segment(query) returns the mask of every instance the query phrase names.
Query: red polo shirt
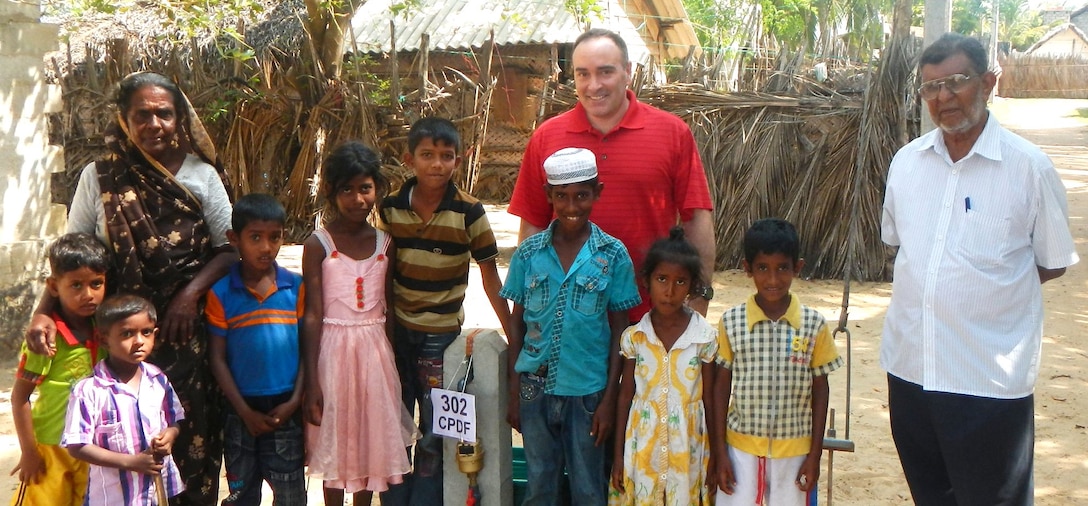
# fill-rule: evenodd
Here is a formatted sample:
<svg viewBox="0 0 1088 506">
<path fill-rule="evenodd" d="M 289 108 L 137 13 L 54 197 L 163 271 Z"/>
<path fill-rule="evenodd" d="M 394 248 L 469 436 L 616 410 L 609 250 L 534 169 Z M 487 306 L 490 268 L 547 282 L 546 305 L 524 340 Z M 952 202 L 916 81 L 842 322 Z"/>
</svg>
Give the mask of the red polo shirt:
<svg viewBox="0 0 1088 506">
<path fill-rule="evenodd" d="M 609 234 L 617 238 L 627 247 L 637 272 L 641 268 L 648 248 L 656 239 L 666 237 L 670 228 L 678 223 L 690 220 L 695 209 L 713 209 L 705 173 L 690 129 L 679 117 L 637 101 L 633 92 L 626 90 L 630 105 L 619 125 L 606 135 L 592 128 L 581 104 L 545 122 L 536 129 L 526 149 L 508 211 L 543 229 L 555 215 L 542 188 L 546 180 L 543 168 L 544 159 L 560 149 L 570 147 L 585 148 L 595 152 L 600 180 L 605 186 L 600 199 L 593 208 L 591 220 Z M 630 321 L 638 321 L 649 308 L 648 295 L 642 290 L 643 303 L 631 310 Z"/>
</svg>

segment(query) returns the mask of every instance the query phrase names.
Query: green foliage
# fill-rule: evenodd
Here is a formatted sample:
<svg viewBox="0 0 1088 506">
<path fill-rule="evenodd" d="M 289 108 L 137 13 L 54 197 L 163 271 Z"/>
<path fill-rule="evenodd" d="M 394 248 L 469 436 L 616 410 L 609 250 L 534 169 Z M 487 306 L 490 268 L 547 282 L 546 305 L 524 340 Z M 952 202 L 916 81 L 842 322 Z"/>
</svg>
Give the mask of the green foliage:
<svg viewBox="0 0 1088 506">
<path fill-rule="evenodd" d="M 391 3 L 389 10 L 393 15 L 395 17 L 402 16 L 405 20 L 412 14 L 418 11 L 422 0 L 402 0 Z"/>
<path fill-rule="evenodd" d="M 213 3 L 209 0 L 159 0 L 155 5 L 162 11 L 169 23 L 164 23 L 164 28 L 171 26 L 176 27 L 177 32 L 163 30 L 166 37 L 174 36 L 180 40 L 184 40 L 195 37 L 225 35 L 240 42 L 245 38 L 237 30 L 236 23 L 238 19 L 252 19 L 263 10 L 263 6 L 255 0 L 217 0 Z"/>
<path fill-rule="evenodd" d="M 1000 40 L 1009 42 L 1013 49 L 1023 51 L 1039 40 L 1054 25 L 1045 25 L 1041 15 L 1038 11 L 1034 11 L 1027 0 L 999 0 L 999 36 Z"/>
<path fill-rule="evenodd" d="M 1042 24 L 1042 17 L 1036 12 L 1029 20 L 1034 18 L 1034 24 L 1011 32 L 1008 41 L 1013 48 L 1020 51 L 1024 51 L 1042 38 L 1053 26 Z"/>
<path fill-rule="evenodd" d="M 66 2 L 73 15 L 79 17 L 93 13 L 99 12 L 107 14 L 112 14 L 117 12 L 119 8 L 115 1 L 107 0 L 74 0 Z M 51 5 L 56 6 L 57 2 L 50 2 L 46 5 Z"/>
<path fill-rule="evenodd" d="M 846 28 L 845 39 L 849 47 L 854 49 L 854 53 L 863 61 L 867 61 L 874 50 L 882 47 L 884 40 L 884 28 L 881 20 L 882 16 L 886 17 L 890 24 L 892 10 L 894 6 L 893 2 L 887 0 L 875 1 L 861 1 L 853 0 L 843 6 L 845 10 L 844 15 Z"/>
<path fill-rule="evenodd" d="M 352 53 L 347 56 L 342 72 L 342 77 L 347 81 L 361 83 L 369 101 L 373 104 L 381 106 L 387 106 L 392 104 L 392 98 L 390 92 L 392 85 L 391 80 L 381 78 L 371 72 L 370 68 L 377 64 L 368 54 Z"/>
<path fill-rule="evenodd" d="M 765 32 L 773 35 L 784 45 L 797 47 L 810 48 L 814 45 L 816 33 L 816 6 L 809 0 L 760 0 L 763 10 L 763 23 Z"/>
<path fill-rule="evenodd" d="M 1023 50 L 1041 38 L 1052 26 L 1044 25 L 1040 14 L 1033 9 L 1030 0 L 953 0 L 952 30 L 962 34 L 984 38 L 990 33 L 993 20 L 993 2 L 997 1 L 998 17 L 998 40 L 1009 42 L 1014 49 Z"/>
<path fill-rule="evenodd" d="M 162 29 L 156 36 L 173 41 L 184 41 L 196 37 L 216 37 L 224 35 L 239 41 L 244 37 L 237 31 L 236 22 L 240 19 L 253 19 L 265 9 L 258 0 L 56 0 L 44 0 L 43 5 L 46 12 L 52 15 L 64 16 L 78 23 L 81 18 L 99 15 L 110 15 L 124 12 L 137 8 L 145 12 L 156 15 L 162 20 Z"/>
<path fill-rule="evenodd" d="M 218 46 L 216 48 L 220 56 L 225 59 L 237 61 L 244 63 L 255 59 L 255 52 L 247 46 L 241 48 Z"/>
<path fill-rule="evenodd" d="M 261 96 L 256 87 L 259 83 L 259 78 L 253 77 L 246 81 L 243 88 L 229 88 L 220 96 L 209 101 L 202 106 L 201 119 L 208 124 L 213 124 L 222 121 L 226 121 L 230 119 L 236 107 L 242 102 L 248 100 L 259 100 Z"/>
<path fill-rule="evenodd" d="M 591 25 L 593 20 L 603 20 L 603 8 L 597 0 L 564 0 L 564 8 L 575 17 L 579 24 L 584 29 L 588 29 Z"/>
<path fill-rule="evenodd" d="M 685 7 L 701 45 L 705 47 L 728 47 L 739 41 L 736 32 L 744 23 L 743 14 L 748 10 L 745 0 L 684 0 Z"/>
<path fill-rule="evenodd" d="M 81 19 L 104 15 L 114 15 L 138 8 L 145 14 L 157 15 L 161 22 L 162 29 L 155 36 L 176 43 L 186 43 L 193 38 L 208 38 L 215 41 L 214 47 L 221 58 L 245 64 L 255 59 L 255 52 L 245 43 L 243 35 L 238 31 L 238 19 L 254 19 L 264 8 L 258 0 L 151 0 L 47 0 L 44 4 L 48 13 L 65 17 L 78 26 Z M 205 119 L 214 122 L 228 116 L 238 102 L 253 95 L 260 79 L 259 73 L 254 72 L 250 77 L 239 81 L 240 87 L 230 89 L 208 104 L 204 112 Z"/>
<path fill-rule="evenodd" d="M 759 5 L 762 17 L 762 32 L 783 46 L 808 52 L 830 50 L 836 36 L 841 35 L 850 48 L 850 53 L 866 58 L 874 48 L 881 47 L 883 36 L 880 14 L 890 14 L 893 0 L 684 0 L 685 7 L 703 46 L 726 47 L 749 38 L 750 34 L 740 33 L 745 23 L 744 17 L 753 5 Z"/>
<path fill-rule="evenodd" d="M 988 20 L 992 17 L 989 3 L 984 4 L 979 0 L 953 0 L 952 8 L 951 27 L 951 31 L 969 36 L 981 37 L 989 32 L 989 23 L 983 23 L 984 20 Z"/>
</svg>

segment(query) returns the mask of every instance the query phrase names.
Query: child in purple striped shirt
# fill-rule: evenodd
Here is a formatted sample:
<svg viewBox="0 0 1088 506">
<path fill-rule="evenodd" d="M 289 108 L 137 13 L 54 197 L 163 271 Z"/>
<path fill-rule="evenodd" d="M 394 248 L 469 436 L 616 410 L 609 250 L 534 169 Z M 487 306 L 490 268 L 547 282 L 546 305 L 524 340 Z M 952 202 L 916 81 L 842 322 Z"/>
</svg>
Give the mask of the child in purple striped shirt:
<svg viewBox="0 0 1088 506">
<path fill-rule="evenodd" d="M 159 498 L 175 496 L 185 488 L 170 454 L 178 431 L 177 422 L 185 417 L 182 406 L 166 376 L 159 368 L 145 361 L 154 348 L 157 316 L 154 306 L 143 298 L 132 295 L 118 295 L 106 299 L 95 312 L 98 338 L 110 355 L 94 367 L 93 375 L 79 382 L 72 390 L 61 444 L 74 457 L 90 464 L 85 504 L 120 506 L 165 506 Z"/>
</svg>

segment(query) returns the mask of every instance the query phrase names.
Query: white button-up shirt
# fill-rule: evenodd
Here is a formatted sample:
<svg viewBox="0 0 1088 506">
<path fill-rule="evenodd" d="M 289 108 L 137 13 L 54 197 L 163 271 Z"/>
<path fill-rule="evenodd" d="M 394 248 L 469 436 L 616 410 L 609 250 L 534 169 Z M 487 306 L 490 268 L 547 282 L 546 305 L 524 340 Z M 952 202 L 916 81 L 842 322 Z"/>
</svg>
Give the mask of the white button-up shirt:
<svg viewBox="0 0 1088 506">
<path fill-rule="evenodd" d="M 889 245 L 899 247 L 895 262 L 893 293 L 884 326 L 880 363 L 889 373 L 930 390 L 995 398 L 1019 398 L 1031 394 L 1037 376 L 1042 334 L 1043 306 L 1037 266 L 1048 269 L 1064 268 L 1079 261 L 1069 229 L 1065 189 L 1049 158 L 1037 147 L 1000 126 L 991 114 L 981 135 L 967 155 L 952 163 L 940 129 L 933 130 L 900 149 L 890 165 L 882 219 L 882 240 Z"/>
</svg>

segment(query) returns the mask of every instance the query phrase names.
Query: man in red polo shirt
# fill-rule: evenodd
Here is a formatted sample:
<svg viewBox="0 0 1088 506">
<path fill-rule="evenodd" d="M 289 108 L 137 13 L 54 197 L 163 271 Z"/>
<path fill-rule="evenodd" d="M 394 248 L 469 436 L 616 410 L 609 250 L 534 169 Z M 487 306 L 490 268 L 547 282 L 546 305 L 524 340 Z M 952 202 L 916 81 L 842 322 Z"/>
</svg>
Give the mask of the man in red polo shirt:
<svg viewBox="0 0 1088 506">
<path fill-rule="evenodd" d="M 712 280 L 715 246 L 712 206 L 706 177 L 690 128 L 676 116 L 639 102 L 627 86 L 631 79 L 631 64 L 625 42 L 618 34 L 604 29 L 591 29 L 576 38 L 572 59 L 578 103 L 573 109 L 548 120 L 538 127 L 527 146 L 508 211 L 521 218 L 519 242 L 544 229 L 554 216 L 544 190 L 543 160 L 560 149 L 570 147 L 586 148 L 596 154 L 600 181 L 606 185 L 589 218 L 607 233 L 619 239 L 628 249 L 636 270 L 640 269 L 650 244 L 656 239 L 668 236 L 668 230 L 679 222 L 702 257 L 704 279 Z M 704 315 L 714 291 L 708 286 L 688 303 Z M 630 311 L 630 320 L 636 323 L 649 308 L 648 297 L 641 286 L 643 303 Z"/>
</svg>

